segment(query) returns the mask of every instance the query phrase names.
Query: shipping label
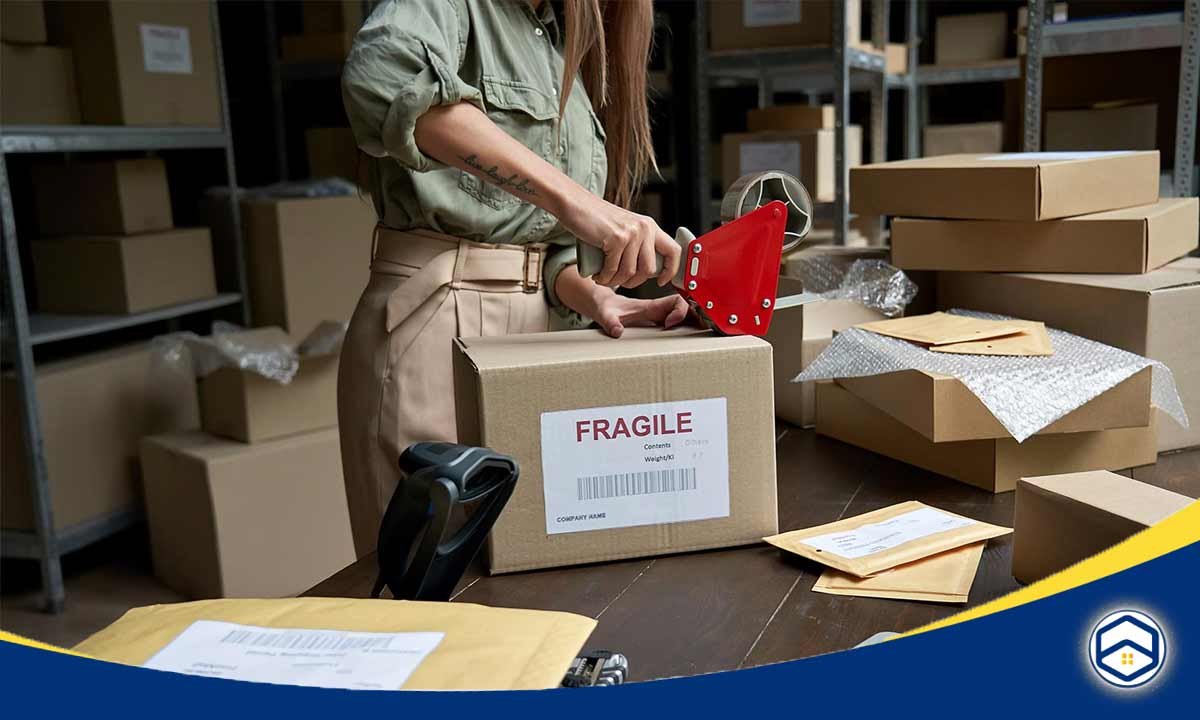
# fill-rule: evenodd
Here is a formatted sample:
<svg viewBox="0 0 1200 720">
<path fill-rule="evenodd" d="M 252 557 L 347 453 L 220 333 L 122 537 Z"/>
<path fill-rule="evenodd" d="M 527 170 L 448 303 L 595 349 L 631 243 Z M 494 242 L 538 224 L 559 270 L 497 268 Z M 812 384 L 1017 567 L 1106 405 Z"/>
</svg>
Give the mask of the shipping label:
<svg viewBox="0 0 1200 720">
<path fill-rule="evenodd" d="M 193 64 L 190 46 L 190 35 L 187 27 L 141 23 L 140 30 L 145 71 L 150 73 L 189 74 L 193 73 Z"/>
<path fill-rule="evenodd" d="M 886 551 L 904 543 L 943 532 L 975 524 L 974 520 L 946 513 L 934 508 L 921 508 L 879 522 L 866 524 L 856 528 L 800 539 L 801 543 L 821 551 L 849 559 L 855 559 Z"/>
<path fill-rule="evenodd" d="M 798 24 L 801 20 L 801 0 L 743 0 L 743 24 L 747 27 L 760 27 L 793 24 Z"/>
</svg>

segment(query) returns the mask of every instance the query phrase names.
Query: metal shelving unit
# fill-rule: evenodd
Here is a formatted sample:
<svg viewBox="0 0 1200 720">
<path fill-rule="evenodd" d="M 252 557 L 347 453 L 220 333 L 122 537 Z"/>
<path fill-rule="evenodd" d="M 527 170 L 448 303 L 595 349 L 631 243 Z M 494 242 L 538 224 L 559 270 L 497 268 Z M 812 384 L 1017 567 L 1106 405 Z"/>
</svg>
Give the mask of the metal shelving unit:
<svg viewBox="0 0 1200 720">
<path fill-rule="evenodd" d="M 1194 185 L 1197 109 L 1200 92 L 1200 0 L 1185 0 L 1184 12 L 1109 17 L 1054 23 L 1046 22 L 1048 4 L 1043 0 L 1028 0 L 1029 21 L 1025 71 L 1023 148 L 1027 153 L 1041 149 L 1043 62 L 1044 58 L 1122 52 L 1179 47 L 1181 52 L 1175 132 L 1175 153 L 1172 182 L 1176 197 L 1195 196 L 1197 189 Z"/>
<path fill-rule="evenodd" d="M 0 530 L 0 552 L 3 556 L 36 559 L 40 561 L 46 610 L 60 613 L 66 601 L 60 562 L 61 556 L 110 535 L 135 523 L 140 515 L 136 508 L 129 508 L 67 528 L 55 528 L 50 487 L 42 443 L 33 346 L 101 334 L 116 330 L 239 305 L 243 322 L 249 315 L 238 203 L 230 193 L 230 208 L 235 255 L 237 291 L 198 301 L 124 316 L 31 314 L 28 310 L 6 159 L 11 154 L 212 149 L 223 150 L 227 184 L 237 187 L 217 3 L 210 6 L 216 57 L 222 124 L 220 128 L 156 128 L 88 126 L 0 127 L 0 219 L 3 223 L 5 304 L 2 330 L 4 359 L 15 368 L 24 432 L 27 475 L 32 488 L 35 530 Z"/>
</svg>

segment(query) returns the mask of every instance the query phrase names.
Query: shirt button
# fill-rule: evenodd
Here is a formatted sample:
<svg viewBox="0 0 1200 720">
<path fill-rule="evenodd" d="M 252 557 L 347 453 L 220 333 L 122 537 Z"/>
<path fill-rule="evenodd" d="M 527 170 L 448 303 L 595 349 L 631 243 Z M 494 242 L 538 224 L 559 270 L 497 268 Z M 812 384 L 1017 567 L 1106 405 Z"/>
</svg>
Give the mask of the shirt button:
<svg viewBox="0 0 1200 720">
<path fill-rule="evenodd" d="M 567 150 L 565 143 L 560 145 L 558 149 L 559 155 L 562 156 L 566 154 Z"/>
<path fill-rule="evenodd" d="M 535 34 L 540 37 L 544 34 L 542 29 L 540 28 L 535 28 Z"/>
</svg>

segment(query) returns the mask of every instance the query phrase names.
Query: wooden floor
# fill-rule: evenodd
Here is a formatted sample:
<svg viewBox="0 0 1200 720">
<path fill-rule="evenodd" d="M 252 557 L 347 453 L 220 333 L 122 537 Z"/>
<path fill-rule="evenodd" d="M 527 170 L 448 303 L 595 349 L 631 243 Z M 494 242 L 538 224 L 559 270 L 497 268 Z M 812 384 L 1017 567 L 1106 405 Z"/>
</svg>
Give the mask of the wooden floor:
<svg viewBox="0 0 1200 720">
<path fill-rule="evenodd" d="M 849 648 L 879 631 L 906 631 L 1017 589 L 1010 572 L 1011 536 L 988 543 L 967 606 L 826 595 L 810 591 L 823 568 L 763 545 L 571 568 L 487 577 L 478 561 L 461 581 L 453 601 L 508 607 L 568 611 L 596 618 L 600 621 L 586 648 L 615 650 L 629 657 L 632 681 L 720 671 L 784 661 Z M 780 530 L 791 530 L 841 519 L 907 500 L 919 500 L 975 519 L 1012 527 L 1014 493 L 995 495 L 803 430 L 780 427 L 777 442 Z M 1137 479 L 1200 498 L 1200 449 L 1161 456 L 1157 465 L 1133 470 Z M 308 591 L 311 596 L 367 597 L 375 577 L 374 556 L 369 556 Z"/>
</svg>

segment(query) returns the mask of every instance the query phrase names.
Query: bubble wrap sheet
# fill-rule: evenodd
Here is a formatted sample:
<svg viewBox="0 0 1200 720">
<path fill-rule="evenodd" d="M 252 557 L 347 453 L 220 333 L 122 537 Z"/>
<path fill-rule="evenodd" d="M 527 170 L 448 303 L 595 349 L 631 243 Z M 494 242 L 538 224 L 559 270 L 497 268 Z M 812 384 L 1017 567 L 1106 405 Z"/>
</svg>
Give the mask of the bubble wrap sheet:
<svg viewBox="0 0 1200 720">
<path fill-rule="evenodd" d="M 815 293 L 826 299 L 843 299 L 856 301 L 889 317 L 896 317 L 915 297 L 919 289 L 902 271 L 881 260 L 856 260 L 847 268 L 830 259 L 818 256 L 804 259 L 800 264 L 799 274 L 804 291 Z"/>
<path fill-rule="evenodd" d="M 233 367 L 248 371 L 282 384 L 289 384 L 298 371 L 301 357 L 327 355 L 338 351 L 346 331 L 346 324 L 334 322 L 322 322 L 295 349 L 288 344 L 243 334 L 239 326 L 217 321 L 213 326 L 211 336 L 202 336 L 189 332 L 175 333 L 158 337 L 152 341 L 153 371 L 174 373 L 202 378 L 223 367 Z"/>
<path fill-rule="evenodd" d="M 1058 330 L 1048 328 L 1054 355 L 1039 357 L 989 356 L 937 353 L 905 341 L 853 327 L 836 335 L 831 343 L 793 382 L 868 376 L 913 369 L 954 376 L 973 392 L 1019 443 L 1147 366 L 1152 368 L 1152 402 L 1184 427 L 1189 423 L 1170 370 L 1160 362 Z M 952 309 L 953 314 L 989 319 L 1011 319 L 1004 316 Z"/>
</svg>

